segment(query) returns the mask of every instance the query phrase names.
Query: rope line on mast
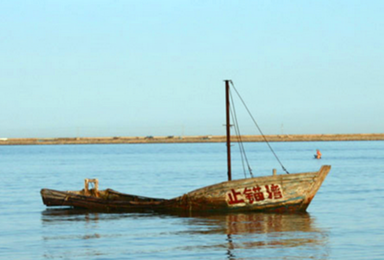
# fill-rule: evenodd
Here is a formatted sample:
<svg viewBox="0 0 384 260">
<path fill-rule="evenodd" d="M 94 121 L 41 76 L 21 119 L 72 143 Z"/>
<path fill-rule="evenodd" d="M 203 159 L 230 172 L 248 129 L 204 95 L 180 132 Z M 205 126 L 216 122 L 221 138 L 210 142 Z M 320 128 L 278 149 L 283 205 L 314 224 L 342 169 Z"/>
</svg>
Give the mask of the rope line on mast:
<svg viewBox="0 0 384 260">
<path fill-rule="evenodd" d="M 238 141 L 240 153 L 242 166 L 243 168 L 244 178 L 248 177 L 246 175 L 245 165 L 244 162 L 245 161 L 244 156 L 240 143 L 239 138 Z M 237 132 L 237 123 L 234 123 L 236 135 L 238 139 L 239 136 Z M 232 109 L 230 111 L 233 122 L 235 122 L 235 121 Z"/>
<path fill-rule="evenodd" d="M 241 135 L 239 125 L 238 123 L 236 110 L 233 98 L 231 91 L 230 90 L 230 95 L 231 107 L 230 111 L 232 119 L 234 123 L 236 135 L 238 139 L 238 143 L 241 157 L 242 161 L 242 163 L 244 174 L 245 179 L 246 177 L 246 172 L 244 162 L 246 162 L 250 176 L 253 178 L 253 174 L 247 157 L 246 154 L 243 142 L 241 138 Z"/>
<path fill-rule="evenodd" d="M 273 149 L 259 126 L 248 108 L 246 104 L 242 98 L 231 80 L 230 79 L 230 83 L 240 99 L 247 111 L 261 135 L 271 151 L 282 168 L 288 175 L 289 173 L 284 166 Z"/>
</svg>

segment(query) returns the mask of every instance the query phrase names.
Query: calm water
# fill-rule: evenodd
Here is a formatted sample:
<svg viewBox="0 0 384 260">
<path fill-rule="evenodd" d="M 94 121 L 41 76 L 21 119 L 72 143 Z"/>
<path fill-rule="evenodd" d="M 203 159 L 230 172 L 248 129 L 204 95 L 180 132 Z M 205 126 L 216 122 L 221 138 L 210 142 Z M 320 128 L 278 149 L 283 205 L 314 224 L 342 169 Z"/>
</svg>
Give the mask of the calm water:
<svg viewBox="0 0 384 260">
<path fill-rule="evenodd" d="M 156 197 L 171 198 L 200 187 L 226 180 L 225 144 L 158 144 L 134 145 L 0 146 L 0 259 L 384 259 L 384 142 L 319 142 L 297 143 L 271 143 L 289 172 L 317 171 L 323 163 L 332 165 L 332 170 L 308 210 L 308 214 L 296 215 L 256 214 L 233 214 L 214 216 L 181 216 L 150 214 L 111 214 L 89 213 L 71 210 L 49 210 L 41 203 L 40 188 L 50 188 L 63 190 L 82 189 L 84 178 L 99 178 L 100 189 L 111 188 L 123 192 Z M 273 167 L 281 170 L 264 143 L 247 143 L 246 147 L 255 175 L 271 174 Z M 239 157 L 234 156 L 234 178 L 244 177 Z M 323 160 L 312 159 L 317 147 L 323 152 Z"/>
</svg>

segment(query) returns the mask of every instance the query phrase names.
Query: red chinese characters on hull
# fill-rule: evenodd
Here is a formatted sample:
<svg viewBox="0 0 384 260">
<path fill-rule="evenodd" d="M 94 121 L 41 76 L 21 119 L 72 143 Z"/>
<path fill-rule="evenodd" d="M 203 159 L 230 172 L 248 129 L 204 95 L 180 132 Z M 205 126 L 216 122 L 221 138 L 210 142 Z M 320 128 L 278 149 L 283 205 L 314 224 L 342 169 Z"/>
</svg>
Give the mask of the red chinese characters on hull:
<svg viewBox="0 0 384 260">
<path fill-rule="evenodd" d="M 233 188 L 230 193 L 227 193 L 227 195 L 229 198 L 228 204 L 232 205 L 235 204 L 244 203 L 244 200 L 242 199 L 238 199 L 238 196 L 242 197 L 242 193 L 240 192 L 236 192 Z"/>
<path fill-rule="evenodd" d="M 260 204 L 264 203 L 268 201 L 279 200 L 284 198 L 282 189 L 279 184 L 270 184 L 261 186 L 257 185 L 252 187 L 247 187 L 239 189 L 232 189 L 227 193 L 226 198 L 228 205 L 233 206 L 239 206 L 249 204 Z"/>
<path fill-rule="evenodd" d="M 279 186 L 274 184 L 270 184 L 272 185 L 265 185 L 266 190 L 267 190 L 269 200 L 270 199 L 281 199 L 283 197 L 282 192 Z"/>
</svg>

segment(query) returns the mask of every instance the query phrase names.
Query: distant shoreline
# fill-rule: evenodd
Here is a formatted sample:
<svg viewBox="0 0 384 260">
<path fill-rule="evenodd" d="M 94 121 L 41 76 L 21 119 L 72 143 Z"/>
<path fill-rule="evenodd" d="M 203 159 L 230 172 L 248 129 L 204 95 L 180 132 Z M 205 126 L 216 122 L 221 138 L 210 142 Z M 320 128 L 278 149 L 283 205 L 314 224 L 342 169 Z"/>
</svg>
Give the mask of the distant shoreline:
<svg viewBox="0 0 384 260">
<path fill-rule="evenodd" d="M 51 138 L 0 138 L 0 145 L 46 145 L 69 144 L 134 144 L 157 143 L 209 143 L 226 142 L 226 136 L 215 136 L 207 135 L 205 136 L 158 136 L 136 137 L 97 137 Z M 265 135 L 266 139 L 270 142 L 301 142 L 324 141 L 380 141 L 384 140 L 384 133 L 378 134 L 322 134 L 300 135 Z M 241 136 L 242 142 L 263 142 L 264 138 L 260 135 L 245 135 Z M 237 137 L 234 136 L 230 138 L 233 142 L 237 142 Z"/>
</svg>

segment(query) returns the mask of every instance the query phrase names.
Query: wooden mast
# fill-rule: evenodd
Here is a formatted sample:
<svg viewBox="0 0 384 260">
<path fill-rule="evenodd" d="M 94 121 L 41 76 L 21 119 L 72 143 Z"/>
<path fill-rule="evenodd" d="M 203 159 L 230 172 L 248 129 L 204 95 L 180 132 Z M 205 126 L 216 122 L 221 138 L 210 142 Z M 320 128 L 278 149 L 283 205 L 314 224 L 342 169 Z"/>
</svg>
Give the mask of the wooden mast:
<svg viewBox="0 0 384 260">
<path fill-rule="evenodd" d="M 230 105 L 229 88 L 229 84 L 230 80 L 225 80 L 226 92 L 226 133 L 227 157 L 227 161 L 228 177 L 228 181 L 231 181 L 232 177 L 231 176 L 231 152 L 230 133 Z"/>
</svg>

